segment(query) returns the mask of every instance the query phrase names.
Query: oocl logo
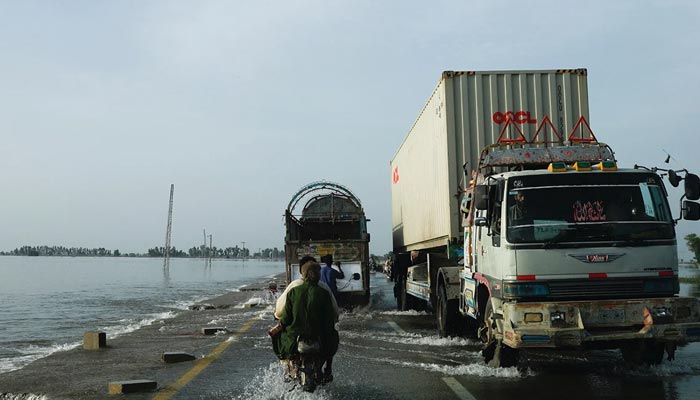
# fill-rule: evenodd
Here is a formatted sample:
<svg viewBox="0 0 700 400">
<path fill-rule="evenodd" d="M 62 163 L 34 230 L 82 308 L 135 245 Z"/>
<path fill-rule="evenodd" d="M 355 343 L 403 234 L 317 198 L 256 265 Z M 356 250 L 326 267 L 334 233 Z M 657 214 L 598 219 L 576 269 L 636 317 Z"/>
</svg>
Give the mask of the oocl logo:
<svg viewBox="0 0 700 400">
<path fill-rule="evenodd" d="M 532 119 L 529 111 L 520 110 L 515 112 L 513 111 L 500 112 L 495 112 L 492 117 L 494 122 L 497 124 L 501 124 L 506 122 L 509 120 L 519 124 L 536 124 L 538 119 Z"/>
<path fill-rule="evenodd" d="M 394 184 L 398 183 L 399 179 L 399 174 L 398 167 L 395 167 L 393 171 L 392 178 L 393 184 Z"/>
</svg>

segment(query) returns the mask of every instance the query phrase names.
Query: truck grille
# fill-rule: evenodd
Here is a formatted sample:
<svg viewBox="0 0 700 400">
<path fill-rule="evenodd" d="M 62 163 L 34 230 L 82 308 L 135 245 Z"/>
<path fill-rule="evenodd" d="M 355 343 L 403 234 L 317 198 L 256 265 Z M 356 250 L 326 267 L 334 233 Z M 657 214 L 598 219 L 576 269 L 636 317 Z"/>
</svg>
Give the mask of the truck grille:
<svg viewBox="0 0 700 400">
<path fill-rule="evenodd" d="M 644 293 L 644 282 L 641 280 L 591 280 L 587 281 L 567 281 L 561 282 L 553 281 L 549 281 L 550 297 L 567 298 L 598 298 L 602 297 L 609 298 L 633 298 L 642 296 Z"/>
</svg>

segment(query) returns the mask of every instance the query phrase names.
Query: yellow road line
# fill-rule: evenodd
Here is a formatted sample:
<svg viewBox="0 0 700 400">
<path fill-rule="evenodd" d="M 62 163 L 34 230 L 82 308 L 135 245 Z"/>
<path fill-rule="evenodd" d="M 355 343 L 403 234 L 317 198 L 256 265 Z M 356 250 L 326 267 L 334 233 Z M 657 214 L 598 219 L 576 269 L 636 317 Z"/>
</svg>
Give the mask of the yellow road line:
<svg viewBox="0 0 700 400">
<path fill-rule="evenodd" d="M 390 320 L 391 321 L 387 321 L 387 324 L 395 330 L 398 334 L 403 335 L 407 333 L 395 322 Z"/>
<path fill-rule="evenodd" d="M 453 377 L 443 377 L 442 379 L 448 386 L 457 396 L 460 400 L 476 400 L 474 396 L 463 386 Z"/>
<path fill-rule="evenodd" d="M 231 337 L 217 346 L 208 354 L 203 358 L 196 361 L 194 366 L 173 383 L 162 390 L 153 397 L 153 400 L 168 400 L 178 393 L 179 390 L 181 389 L 191 381 L 206 368 L 209 364 L 218 358 L 233 342 L 236 339 L 244 333 L 260 318 L 260 313 L 258 316 L 244 323 L 240 329 Z"/>
</svg>

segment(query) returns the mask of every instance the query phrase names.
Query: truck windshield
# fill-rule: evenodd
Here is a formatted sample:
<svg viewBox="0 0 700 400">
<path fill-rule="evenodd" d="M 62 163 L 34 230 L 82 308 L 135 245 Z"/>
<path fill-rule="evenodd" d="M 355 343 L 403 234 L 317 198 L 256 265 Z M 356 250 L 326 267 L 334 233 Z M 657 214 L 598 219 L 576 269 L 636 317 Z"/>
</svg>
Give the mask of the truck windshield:
<svg viewBox="0 0 700 400">
<path fill-rule="evenodd" d="M 506 195 L 507 240 L 511 243 L 541 243 L 545 245 L 553 245 L 561 243 L 616 242 L 632 245 L 653 240 L 666 240 L 675 238 L 672 218 L 659 177 L 653 174 L 609 172 L 593 173 L 535 175 L 510 178 Z"/>
</svg>

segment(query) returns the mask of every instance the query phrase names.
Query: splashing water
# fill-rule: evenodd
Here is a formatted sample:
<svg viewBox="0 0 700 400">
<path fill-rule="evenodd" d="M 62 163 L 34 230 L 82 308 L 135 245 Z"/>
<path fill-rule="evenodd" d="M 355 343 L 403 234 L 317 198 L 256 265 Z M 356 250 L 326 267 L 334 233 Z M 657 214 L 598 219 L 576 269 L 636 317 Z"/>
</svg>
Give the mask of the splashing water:
<svg viewBox="0 0 700 400">
<path fill-rule="evenodd" d="M 327 387 L 319 387 L 312 393 L 305 392 L 298 386 L 293 383 L 284 381 L 284 370 L 280 363 L 274 362 L 266 368 L 260 370 L 259 374 L 244 389 L 243 393 L 233 398 L 238 400 L 259 399 L 271 400 L 275 399 L 306 400 L 319 400 L 332 399 L 333 397 Z"/>
</svg>

